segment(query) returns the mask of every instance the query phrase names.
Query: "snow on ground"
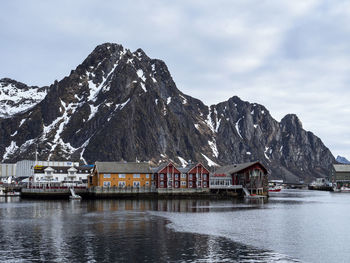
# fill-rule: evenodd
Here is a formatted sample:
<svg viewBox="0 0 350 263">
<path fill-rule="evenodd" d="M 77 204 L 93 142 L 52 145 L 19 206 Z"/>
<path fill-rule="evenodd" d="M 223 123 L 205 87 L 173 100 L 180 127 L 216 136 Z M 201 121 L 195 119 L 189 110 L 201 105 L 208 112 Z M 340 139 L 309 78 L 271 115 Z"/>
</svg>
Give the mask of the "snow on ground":
<svg viewBox="0 0 350 263">
<path fill-rule="evenodd" d="M 6 146 L 5 152 L 3 156 L 2 161 L 6 160 L 8 157 L 9 156 L 15 153 L 15 151 L 19 148 L 16 144 L 16 142 L 12 141 L 11 140 L 11 144 L 7 147 Z"/>
<path fill-rule="evenodd" d="M 237 132 L 239 136 L 243 139 L 243 138 L 240 132 L 239 123 L 240 122 L 242 118 L 241 118 L 236 122 L 235 127 Z"/>
<path fill-rule="evenodd" d="M 199 129 L 199 124 L 194 124 L 195 127 L 198 131 Z"/>
<path fill-rule="evenodd" d="M 187 100 L 183 95 L 179 94 L 179 95 L 182 100 L 182 104 L 187 104 Z"/>
<path fill-rule="evenodd" d="M 94 117 L 98 110 L 100 105 L 96 106 L 92 105 L 88 105 L 90 106 L 90 114 L 87 121 L 88 121 Z"/>
<path fill-rule="evenodd" d="M 177 158 L 180 160 L 182 167 L 186 167 L 188 163 L 187 161 L 182 158 L 183 157 L 178 156 Z"/>
<path fill-rule="evenodd" d="M 213 153 L 213 157 L 216 157 L 217 158 L 219 154 L 219 151 L 218 153 L 216 142 L 214 138 L 213 137 L 213 141 L 208 141 L 208 143 Z"/>
<path fill-rule="evenodd" d="M 211 109 L 212 108 L 208 107 L 209 108 L 209 112 L 207 116 L 207 120 L 206 118 L 205 122 L 209 128 L 214 134 L 215 130 L 214 127 L 211 117 Z"/>
<path fill-rule="evenodd" d="M 202 155 L 206 160 L 208 164 L 208 166 L 220 166 L 218 164 L 211 160 L 205 155 L 202 153 L 201 152 Z"/>
<path fill-rule="evenodd" d="M 4 118 L 8 118 L 14 115 L 28 110 L 36 105 L 46 97 L 47 91 L 45 90 L 39 91 L 37 88 L 29 87 L 28 90 L 21 89 L 12 84 L 7 85 L 4 83 L 0 83 L 0 117 Z"/>
<path fill-rule="evenodd" d="M 144 73 L 142 69 L 138 69 L 136 73 L 137 73 L 138 77 L 143 81 L 145 82 L 146 80 L 146 76 L 145 78 Z"/>
<path fill-rule="evenodd" d="M 144 83 L 140 83 L 142 88 L 144 91 L 145 92 L 147 92 L 147 90 Z"/>
<path fill-rule="evenodd" d="M 259 126 L 256 124 L 253 125 L 255 129 L 256 128 Z"/>
<path fill-rule="evenodd" d="M 246 152 L 247 155 L 251 155 L 251 152 Z"/>
<path fill-rule="evenodd" d="M 155 104 L 158 105 L 158 99 L 155 99 Z"/>
<path fill-rule="evenodd" d="M 270 147 L 265 147 L 264 155 L 266 159 L 270 161 L 270 159 L 267 155 L 267 153 L 271 153 L 270 154 L 272 153 L 272 149 L 268 148 Z"/>
<path fill-rule="evenodd" d="M 171 103 L 171 99 L 173 98 L 169 97 L 167 99 L 167 105 L 169 105 Z"/>
</svg>

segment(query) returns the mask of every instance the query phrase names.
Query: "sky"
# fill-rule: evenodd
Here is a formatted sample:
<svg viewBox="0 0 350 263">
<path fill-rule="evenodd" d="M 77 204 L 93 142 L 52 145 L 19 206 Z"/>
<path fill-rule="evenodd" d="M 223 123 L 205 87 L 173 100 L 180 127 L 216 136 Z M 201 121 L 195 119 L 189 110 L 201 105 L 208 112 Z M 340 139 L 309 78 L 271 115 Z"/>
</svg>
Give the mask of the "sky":
<svg viewBox="0 0 350 263">
<path fill-rule="evenodd" d="M 201 100 L 208 105 L 224 101 L 235 95 L 246 101 L 263 104 L 277 121 L 290 112 L 297 114 L 305 129 L 318 135 L 335 156 L 340 155 L 350 159 L 350 2 L 333 0 L 324 1 L 304 0 L 225 0 L 143 1 L 77 0 L 73 1 L 21 0 L 5 0 L 1 2 L 0 31 L 0 78 L 9 77 L 29 85 L 49 85 L 67 75 L 80 64 L 97 45 L 108 42 L 121 44 L 132 51 L 142 48 L 149 57 L 165 61 L 178 88 L 183 92 Z"/>
</svg>

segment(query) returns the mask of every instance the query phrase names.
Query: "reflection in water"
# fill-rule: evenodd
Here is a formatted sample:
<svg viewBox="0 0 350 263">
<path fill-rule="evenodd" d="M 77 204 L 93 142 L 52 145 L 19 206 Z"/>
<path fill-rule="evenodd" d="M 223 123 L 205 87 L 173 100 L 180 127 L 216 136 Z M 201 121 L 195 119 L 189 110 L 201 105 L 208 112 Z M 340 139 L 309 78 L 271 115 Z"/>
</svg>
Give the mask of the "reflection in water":
<svg viewBox="0 0 350 263">
<path fill-rule="evenodd" d="M 220 262 L 224 261 L 233 262 L 294 262 L 293 257 L 309 262 L 341 262 L 337 259 L 350 259 L 349 250 L 346 246 L 336 255 L 329 255 L 324 246 L 331 252 L 337 249 L 340 245 L 349 243 L 348 235 L 338 237 L 333 235 L 334 231 L 339 234 L 339 228 L 349 234 L 348 227 L 343 220 L 334 220 L 333 216 L 344 216 L 344 212 L 338 210 L 349 206 L 350 197 L 333 195 L 328 193 L 293 191 L 285 191 L 280 194 L 273 195 L 268 202 L 257 200 L 166 200 L 92 200 L 79 202 L 75 201 L 31 201 L 0 199 L 0 247 L 2 262 L 12 262 L 17 260 L 32 261 L 77 262 L 186 262 Z M 333 223 L 331 231 L 324 230 L 320 236 L 319 230 L 325 226 L 322 222 Z M 318 222 L 317 217 L 324 217 Z M 333 214 L 326 213 L 327 209 Z M 342 225 L 336 227 L 337 222 Z M 317 238 L 322 239 L 316 243 Z M 349 219 L 346 214 L 345 220 Z"/>
</svg>

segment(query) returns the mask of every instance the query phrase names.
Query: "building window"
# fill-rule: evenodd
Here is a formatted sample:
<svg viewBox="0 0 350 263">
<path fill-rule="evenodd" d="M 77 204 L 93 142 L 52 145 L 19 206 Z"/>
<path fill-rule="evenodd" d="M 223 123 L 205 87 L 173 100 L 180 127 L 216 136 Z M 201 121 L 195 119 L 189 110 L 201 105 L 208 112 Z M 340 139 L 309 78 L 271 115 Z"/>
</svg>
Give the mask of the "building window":
<svg viewBox="0 0 350 263">
<path fill-rule="evenodd" d="M 140 174 L 135 174 L 134 173 L 133 178 L 140 178 Z"/>
<path fill-rule="evenodd" d="M 170 181 L 168 181 L 168 187 L 172 187 L 172 182 Z"/>
<path fill-rule="evenodd" d="M 181 186 L 186 186 L 186 181 L 181 181 Z"/>
<path fill-rule="evenodd" d="M 149 174 L 146 174 L 146 178 L 149 179 L 150 178 Z"/>
<path fill-rule="evenodd" d="M 203 180 L 206 180 L 207 179 L 207 175 L 205 174 L 203 174 Z"/>
<path fill-rule="evenodd" d="M 175 180 L 178 180 L 179 178 L 179 174 L 175 174 Z"/>
<path fill-rule="evenodd" d="M 160 187 L 162 187 L 163 189 L 164 185 L 164 182 L 162 182 L 164 181 L 160 182 Z"/>
<path fill-rule="evenodd" d="M 163 180 L 164 180 L 164 174 L 160 174 L 160 179 Z"/>
<path fill-rule="evenodd" d="M 110 181 L 104 181 L 103 184 L 104 187 L 110 187 L 111 183 Z"/>
<path fill-rule="evenodd" d="M 126 174 L 119 174 L 119 178 L 126 178 L 125 175 Z"/>
<path fill-rule="evenodd" d="M 192 182 L 190 180 L 189 185 L 189 187 L 192 187 Z"/>
<path fill-rule="evenodd" d="M 82 179 L 82 177 L 79 177 L 79 181 L 83 180 Z"/>
<path fill-rule="evenodd" d="M 186 174 L 181 174 L 181 178 L 184 179 L 186 179 Z"/>
<path fill-rule="evenodd" d="M 203 182 L 203 187 L 207 187 L 207 182 Z"/>
<path fill-rule="evenodd" d="M 56 181 L 58 181 L 58 177 L 56 177 Z"/>
<path fill-rule="evenodd" d="M 134 187 L 140 187 L 140 182 L 138 181 L 134 181 L 133 184 Z"/>
<path fill-rule="evenodd" d="M 146 183 L 147 187 L 149 184 L 149 182 L 147 180 Z"/>
<path fill-rule="evenodd" d="M 119 181 L 118 186 L 121 187 L 125 187 L 126 185 L 125 181 Z"/>
<path fill-rule="evenodd" d="M 179 181 L 175 182 L 175 187 L 178 188 L 179 186 L 179 182 L 177 182 Z"/>
<path fill-rule="evenodd" d="M 104 174 L 104 178 L 111 178 L 111 174 Z"/>
</svg>

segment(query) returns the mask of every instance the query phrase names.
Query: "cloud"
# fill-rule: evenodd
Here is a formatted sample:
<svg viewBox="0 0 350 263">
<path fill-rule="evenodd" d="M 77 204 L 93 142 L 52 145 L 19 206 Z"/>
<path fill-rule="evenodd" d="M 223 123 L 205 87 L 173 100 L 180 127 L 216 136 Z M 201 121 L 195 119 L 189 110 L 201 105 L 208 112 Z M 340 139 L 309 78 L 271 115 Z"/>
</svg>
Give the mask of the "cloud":
<svg viewBox="0 0 350 263">
<path fill-rule="evenodd" d="M 0 70 L 0 77 L 11 77 L 28 84 L 43 85 L 51 84 L 54 80 L 63 78 L 85 58 L 96 45 L 105 42 L 117 42 L 132 50 L 142 47 L 150 57 L 162 59 L 166 62 L 180 90 L 209 104 L 217 103 L 235 95 L 249 101 L 264 104 L 278 121 L 287 113 L 297 113 L 305 128 L 312 131 L 322 139 L 335 155 L 341 154 L 350 159 L 350 135 L 347 125 L 350 121 L 349 91 L 350 49 L 350 4 L 344 1 L 301 1 L 273 0 L 269 1 L 249 0 L 231 1 L 227 0 L 209 1 L 159 1 L 155 0 L 126 2 L 116 1 L 79 0 L 75 1 L 27 1 L 13 0 L 2 3 L 0 55 L 2 59 Z"/>
</svg>

